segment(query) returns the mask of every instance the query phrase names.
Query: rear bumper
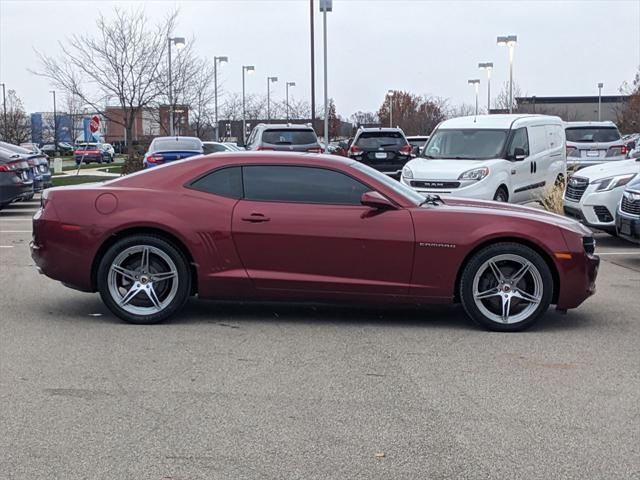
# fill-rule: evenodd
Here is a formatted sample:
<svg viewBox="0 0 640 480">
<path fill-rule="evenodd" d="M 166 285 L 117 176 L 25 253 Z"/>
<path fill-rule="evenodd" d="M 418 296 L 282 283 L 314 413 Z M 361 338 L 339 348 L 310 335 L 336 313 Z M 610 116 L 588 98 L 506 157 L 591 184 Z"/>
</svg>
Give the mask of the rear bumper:
<svg viewBox="0 0 640 480">
<path fill-rule="evenodd" d="M 627 158 L 624 156 L 617 156 L 615 157 L 600 157 L 591 159 L 587 158 L 575 158 L 567 157 L 567 169 L 579 169 L 599 164 L 625 160 Z"/>
<path fill-rule="evenodd" d="M 102 161 L 103 156 L 98 154 L 93 154 L 89 155 L 74 155 L 74 159 L 76 163 L 77 164 L 81 162 L 93 162 Z"/>
<path fill-rule="evenodd" d="M 619 236 L 631 242 L 640 244 L 640 219 L 636 216 L 626 214 L 618 210 L 616 218 L 616 229 Z"/>
<path fill-rule="evenodd" d="M 20 200 L 33 194 L 34 192 L 33 183 L 15 183 L 11 181 L 0 181 L 0 204 L 8 204 Z"/>
</svg>

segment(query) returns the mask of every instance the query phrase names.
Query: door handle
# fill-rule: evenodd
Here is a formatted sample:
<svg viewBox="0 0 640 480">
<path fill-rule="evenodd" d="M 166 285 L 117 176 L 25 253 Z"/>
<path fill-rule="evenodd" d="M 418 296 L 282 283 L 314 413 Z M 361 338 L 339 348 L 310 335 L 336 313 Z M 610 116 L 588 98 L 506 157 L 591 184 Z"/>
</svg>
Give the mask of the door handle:
<svg viewBox="0 0 640 480">
<path fill-rule="evenodd" d="M 251 216 L 246 217 L 242 217 L 242 221 L 253 223 L 259 223 L 266 222 L 270 221 L 270 218 L 265 216 L 264 214 L 258 213 L 253 213 L 249 215 Z"/>
</svg>

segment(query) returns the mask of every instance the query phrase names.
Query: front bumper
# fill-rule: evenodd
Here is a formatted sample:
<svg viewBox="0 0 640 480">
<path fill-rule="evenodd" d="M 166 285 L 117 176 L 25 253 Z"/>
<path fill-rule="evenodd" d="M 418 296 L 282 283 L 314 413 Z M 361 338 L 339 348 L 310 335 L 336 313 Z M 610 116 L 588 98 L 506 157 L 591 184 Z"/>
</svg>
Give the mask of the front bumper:
<svg viewBox="0 0 640 480">
<path fill-rule="evenodd" d="M 623 193 L 625 187 L 623 186 L 608 191 L 596 192 L 597 185 L 590 184 L 578 202 L 565 197 L 563 201 L 565 215 L 576 219 L 588 227 L 611 232 L 615 232 L 615 213 Z"/>
<path fill-rule="evenodd" d="M 439 181 L 428 180 L 419 178 L 409 179 L 402 177 L 401 182 L 416 191 L 423 194 L 434 194 L 444 196 L 453 196 L 463 198 L 467 198 L 485 200 L 493 200 L 498 186 L 492 184 L 485 179 L 471 183 L 466 185 L 457 180 L 452 179 L 448 180 L 442 180 L 442 182 L 449 183 L 461 183 L 460 188 L 422 188 L 411 185 L 411 181 L 439 183 Z"/>
<path fill-rule="evenodd" d="M 618 210 L 616 218 L 616 231 L 620 237 L 632 242 L 640 244 L 640 219 L 639 217 L 627 214 Z"/>
</svg>

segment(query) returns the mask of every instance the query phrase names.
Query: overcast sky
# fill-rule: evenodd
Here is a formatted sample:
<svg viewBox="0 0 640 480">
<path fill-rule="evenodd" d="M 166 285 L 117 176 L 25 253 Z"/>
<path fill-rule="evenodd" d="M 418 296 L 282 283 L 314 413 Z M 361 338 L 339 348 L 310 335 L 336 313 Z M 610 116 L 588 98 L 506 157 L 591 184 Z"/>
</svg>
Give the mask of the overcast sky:
<svg viewBox="0 0 640 480">
<path fill-rule="evenodd" d="M 478 62 L 491 61 L 495 64 L 492 89 L 495 93 L 508 78 L 508 49 L 496 45 L 496 35 L 518 34 L 518 44 L 515 52 L 514 77 L 524 94 L 541 96 L 597 94 L 597 82 L 604 82 L 603 95 L 617 94 L 621 83 L 632 80 L 640 65 L 640 0 L 572 1 L 504 1 L 334 0 L 333 12 L 328 14 L 329 66 L 329 97 L 334 97 L 339 115 L 347 116 L 358 110 L 377 110 L 387 89 L 395 89 L 448 98 L 453 103 L 474 102 L 474 93 L 466 80 L 481 77 L 481 99 L 486 98 L 486 76 L 477 67 Z M 28 70 L 37 68 L 34 48 L 53 55 L 58 52 L 57 42 L 74 32 L 89 33 L 99 11 L 109 16 L 115 6 L 130 8 L 143 7 L 151 20 L 158 19 L 177 7 L 180 13 L 175 35 L 195 38 L 197 52 L 202 56 L 227 55 L 231 58 L 222 75 L 226 91 L 241 91 L 241 65 L 256 65 L 256 74 L 247 78 L 247 92 L 265 93 L 267 75 L 280 77 L 272 91 L 273 97 L 284 96 L 284 81 L 295 81 L 298 85 L 290 92 L 297 98 L 310 99 L 309 0 L 279 0 L 103 1 L 72 1 L 0 0 L 0 81 L 18 92 L 29 112 L 51 110 L 51 87 L 46 79 L 32 75 Z M 322 101 L 322 16 L 316 13 L 316 98 L 319 105 Z"/>
</svg>

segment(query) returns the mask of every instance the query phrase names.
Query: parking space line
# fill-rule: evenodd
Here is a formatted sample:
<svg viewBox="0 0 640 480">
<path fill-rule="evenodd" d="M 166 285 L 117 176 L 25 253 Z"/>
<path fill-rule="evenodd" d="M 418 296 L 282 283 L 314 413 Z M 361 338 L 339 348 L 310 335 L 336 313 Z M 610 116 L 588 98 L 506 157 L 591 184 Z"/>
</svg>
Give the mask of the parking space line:
<svg viewBox="0 0 640 480">
<path fill-rule="evenodd" d="M 12 245 L 0 245 L 0 248 L 14 248 L 14 246 Z"/>
<path fill-rule="evenodd" d="M 0 233 L 32 233 L 32 230 L 0 230 Z"/>
<path fill-rule="evenodd" d="M 624 251 L 622 252 L 596 252 L 597 255 L 640 255 L 640 251 Z"/>
</svg>

